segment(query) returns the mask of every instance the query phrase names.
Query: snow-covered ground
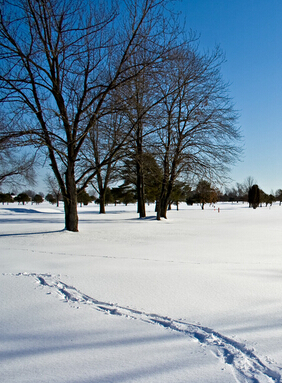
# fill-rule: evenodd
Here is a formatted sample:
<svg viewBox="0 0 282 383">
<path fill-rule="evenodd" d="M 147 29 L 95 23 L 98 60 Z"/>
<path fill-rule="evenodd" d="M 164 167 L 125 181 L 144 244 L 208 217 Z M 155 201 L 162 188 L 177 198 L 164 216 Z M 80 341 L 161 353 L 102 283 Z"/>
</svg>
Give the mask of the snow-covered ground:
<svg viewBox="0 0 282 383">
<path fill-rule="evenodd" d="M 180 205 L 180 211 L 168 211 L 168 220 L 155 221 L 154 205 L 147 207 L 147 218 L 139 221 L 135 206 L 109 206 L 106 215 L 99 215 L 97 205 L 79 207 L 79 233 L 72 233 L 62 230 L 64 226 L 63 208 L 45 204 L 21 206 L 16 204 L 0 206 L 0 303 L 0 380 L 4 383 L 42 382 L 71 383 L 121 383 L 125 382 L 152 383 L 177 383 L 282 382 L 282 206 L 275 205 L 270 208 L 249 209 L 247 204 L 217 204 L 215 209 L 207 206 L 203 212 L 199 206 Z"/>
</svg>

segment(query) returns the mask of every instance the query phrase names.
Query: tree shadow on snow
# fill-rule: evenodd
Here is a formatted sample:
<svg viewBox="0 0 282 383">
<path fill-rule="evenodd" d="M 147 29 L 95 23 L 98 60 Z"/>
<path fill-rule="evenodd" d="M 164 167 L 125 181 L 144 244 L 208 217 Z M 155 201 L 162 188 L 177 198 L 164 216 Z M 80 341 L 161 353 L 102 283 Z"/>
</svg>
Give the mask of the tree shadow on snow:
<svg viewBox="0 0 282 383">
<path fill-rule="evenodd" d="M 75 364 L 76 356 L 79 360 L 83 354 L 86 361 L 85 365 L 88 367 L 88 378 L 85 379 L 85 373 L 73 368 L 73 379 L 70 375 L 68 383 L 77 383 L 83 375 L 83 382 L 88 383 L 102 383 L 113 382 L 117 383 L 130 382 L 135 379 L 149 379 L 157 375 L 169 374 L 169 372 L 193 369 L 197 360 L 192 356 L 186 358 L 181 355 L 177 362 L 174 359 L 175 354 L 175 349 L 182 346 L 182 336 L 169 333 L 153 335 L 129 336 L 122 334 L 114 339 L 109 339 L 107 334 L 91 332 L 85 338 L 85 332 L 78 330 L 71 334 L 72 341 L 68 332 L 39 334 L 35 335 L 31 333 L 8 335 L 3 336 L 5 343 L 17 344 L 19 349 L 0 351 L 0 360 L 7 363 L 22 359 L 28 358 L 27 368 L 24 374 L 29 375 L 37 361 L 37 357 L 47 357 L 46 361 L 48 361 L 48 355 L 52 355 L 56 363 L 64 362 L 65 356 Z M 141 361 L 137 358 L 128 357 L 129 353 L 124 355 L 128 358 L 121 371 L 117 366 L 112 372 L 110 365 L 107 372 L 103 371 L 97 372 L 99 362 L 93 363 L 92 353 L 97 353 L 102 352 L 105 356 L 108 353 L 117 359 L 117 350 L 129 349 L 138 355 L 140 346 L 148 348 L 147 352 L 151 352 L 152 362 L 148 362 L 141 352 Z M 171 345 L 171 357 L 167 354 L 165 361 L 155 354 L 162 346 L 169 350 Z M 93 365 L 89 371 L 88 359 L 92 360 Z M 138 366 L 131 366 L 134 360 Z M 154 350 L 154 344 L 158 350 Z M 142 364 L 142 357 L 145 359 Z"/>
<path fill-rule="evenodd" d="M 155 221 L 156 219 L 156 215 L 152 215 L 154 216 L 148 216 L 141 218 L 138 217 L 127 219 L 129 221 Z"/>
<path fill-rule="evenodd" d="M 47 231 L 33 232 L 28 232 L 16 233 L 12 233 L 0 234 L 0 237 L 6 237 L 23 236 L 34 235 L 51 234 L 58 233 L 66 231 L 65 229 L 60 229 L 62 230 L 51 230 Z"/>
</svg>

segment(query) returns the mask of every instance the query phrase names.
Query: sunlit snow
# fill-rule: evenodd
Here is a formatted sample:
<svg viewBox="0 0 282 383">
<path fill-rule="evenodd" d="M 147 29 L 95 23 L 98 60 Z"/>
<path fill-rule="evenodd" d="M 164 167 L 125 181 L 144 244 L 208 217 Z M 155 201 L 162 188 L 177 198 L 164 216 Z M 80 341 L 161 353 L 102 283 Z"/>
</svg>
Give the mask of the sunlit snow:
<svg viewBox="0 0 282 383">
<path fill-rule="evenodd" d="M 44 203 L 40 205 L 0 205 L 1 272 L 0 277 L 0 363 L 1 381 L 6 383 L 41 382 L 71 383 L 138 382 L 186 383 L 281 382 L 282 366 L 282 206 L 262 207 L 255 210 L 242 203 L 227 203 L 208 206 L 202 211 L 199 206 L 180 205 L 180 211 L 169 210 L 167 220 L 155 221 L 154 205 L 147 206 L 147 218 L 139 220 L 135 206 L 107 206 L 107 215 L 99 215 L 97 205 L 79 207 L 79 233 L 65 232 L 63 208 Z"/>
</svg>

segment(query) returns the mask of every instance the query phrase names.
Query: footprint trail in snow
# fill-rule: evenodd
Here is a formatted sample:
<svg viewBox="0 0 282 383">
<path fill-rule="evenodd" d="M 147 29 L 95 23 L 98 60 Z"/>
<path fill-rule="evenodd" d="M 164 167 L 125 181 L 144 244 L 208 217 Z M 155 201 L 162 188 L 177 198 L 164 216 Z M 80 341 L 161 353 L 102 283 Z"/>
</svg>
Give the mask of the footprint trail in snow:
<svg viewBox="0 0 282 383">
<path fill-rule="evenodd" d="M 199 342 L 210 350 L 216 357 L 220 358 L 233 369 L 235 380 L 239 383 L 282 383 L 281 375 L 268 367 L 257 357 L 253 351 L 249 349 L 243 344 L 225 336 L 207 327 L 189 323 L 182 320 L 175 320 L 171 318 L 155 314 L 151 314 L 115 304 L 99 301 L 81 292 L 74 287 L 66 284 L 61 281 L 58 276 L 47 274 L 25 273 L 19 273 L 15 276 L 27 276 L 35 278 L 38 284 L 44 288 L 48 289 L 48 293 L 57 293 L 63 300 L 76 307 L 80 304 L 86 304 L 99 311 L 112 315 L 122 316 L 128 318 L 138 320 L 152 324 L 156 324 L 168 329 L 182 333 Z"/>
</svg>

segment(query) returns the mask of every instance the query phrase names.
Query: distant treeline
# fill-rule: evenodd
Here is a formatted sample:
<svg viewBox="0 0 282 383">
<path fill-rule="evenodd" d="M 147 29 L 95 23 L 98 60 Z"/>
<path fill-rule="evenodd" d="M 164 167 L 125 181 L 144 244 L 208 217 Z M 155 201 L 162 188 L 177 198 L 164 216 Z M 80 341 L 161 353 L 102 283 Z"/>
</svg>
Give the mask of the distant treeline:
<svg viewBox="0 0 282 383">
<path fill-rule="evenodd" d="M 282 189 L 278 189 L 274 194 L 267 194 L 255 184 L 252 184 L 252 179 L 249 177 L 244 184 L 238 184 L 231 189 L 227 189 L 223 192 L 218 188 L 213 186 L 210 182 L 203 180 L 199 181 L 195 188 L 192 188 L 187 184 L 183 182 L 176 182 L 172 191 L 168 209 L 169 211 L 174 204 L 178 210 L 179 203 L 184 202 L 188 205 L 199 204 L 203 210 L 206 204 L 214 204 L 217 202 L 248 202 L 250 207 L 256 208 L 265 204 L 265 206 L 270 205 L 276 201 L 282 202 Z M 45 200 L 52 204 L 59 206 L 60 201 L 64 201 L 61 195 L 58 191 L 52 193 L 48 193 L 45 197 L 43 193 L 36 193 L 30 189 L 16 195 L 9 193 L 0 193 L 0 203 L 11 203 L 16 202 L 25 204 L 29 202 L 39 204 Z M 111 204 L 122 204 L 126 205 L 137 202 L 136 190 L 131 185 L 119 185 L 121 186 L 111 188 L 107 187 L 105 193 L 105 201 L 106 205 Z M 79 192 L 77 200 L 80 205 L 87 205 L 92 202 L 99 204 L 99 198 L 84 191 Z M 157 208 L 158 200 L 155 199 L 155 191 L 153 186 L 150 190 L 149 186 L 146 190 L 146 204 L 155 203 Z"/>
</svg>

